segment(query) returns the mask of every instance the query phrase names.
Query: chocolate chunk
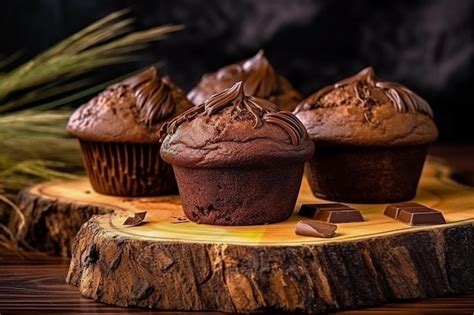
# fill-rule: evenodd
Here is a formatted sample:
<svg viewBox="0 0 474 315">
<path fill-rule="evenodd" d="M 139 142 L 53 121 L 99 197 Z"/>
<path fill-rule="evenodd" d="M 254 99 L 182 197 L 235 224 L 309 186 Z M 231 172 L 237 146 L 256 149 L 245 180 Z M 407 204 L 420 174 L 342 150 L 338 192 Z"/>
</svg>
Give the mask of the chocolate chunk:
<svg viewBox="0 0 474 315">
<path fill-rule="evenodd" d="M 426 207 L 427 206 L 417 203 L 410 202 L 412 203 L 406 203 L 388 204 L 383 214 L 404 223 L 411 225 L 423 225 L 440 224 L 444 224 L 445 220 L 443 215 L 440 211 Z"/>
<path fill-rule="evenodd" d="M 172 216 L 172 220 L 171 223 L 173 224 L 186 223 L 191 221 L 185 216 Z"/>
<path fill-rule="evenodd" d="M 319 209 L 345 209 L 349 208 L 348 206 L 340 203 L 328 203 L 324 204 L 303 204 L 300 209 L 299 211 L 299 215 L 312 218 L 316 215 Z"/>
<path fill-rule="evenodd" d="M 297 223 L 295 230 L 295 234 L 303 236 L 330 238 L 334 236 L 337 228 L 337 225 L 329 223 L 319 221 L 311 220 L 302 220 Z"/>
<path fill-rule="evenodd" d="M 143 222 L 147 213 L 146 210 L 145 212 L 141 212 L 137 213 L 134 214 L 134 217 L 126 217 L 128 218 L 124 221 L 123 225 L 136 226 L 141 225 Z"/>
<path fill-rule="evenodd" d="M 364 221 L 363 217 L 360 210 L 352 208 L 346 205 L 339 203 L 329 203 L 325 204 L 306 204 L 301 206 L 299 213 L 300 215 L 311 218 L 316 220 L 334 223 L 341 223 L 360 222 Z"/>
<path fill-rule="evenodd" d="M 446 223 L 443 214 L 439 211 L 430 208 L 424 207 L 426 208 L 402 208 L 399 213 L 398 217 L 398 221 L 414 226 L 415 225 L 423 225 L 442 224 Z"/>
<path fill-rule="evenodd" d="M 416 208 L 425 208 L 427 207 L 421 204 L 412 202 L 407 202 L 409 203 L 402 203 L 390 204 L 386 206 L 384 213 L 384 215 L 390 217 L 394 219 L 398 219 L 399 213 L 401 209 Z"/>
</svg>

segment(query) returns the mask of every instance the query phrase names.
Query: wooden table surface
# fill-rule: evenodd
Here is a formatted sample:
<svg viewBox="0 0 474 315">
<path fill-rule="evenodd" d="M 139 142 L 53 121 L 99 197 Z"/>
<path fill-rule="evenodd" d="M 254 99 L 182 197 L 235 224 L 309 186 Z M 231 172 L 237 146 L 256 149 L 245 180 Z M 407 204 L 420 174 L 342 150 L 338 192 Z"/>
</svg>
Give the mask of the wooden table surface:
<svg viewBox="0 0 474 315">
<path fill-rule="evenodd" d="M 136 308 L 120 308 L 98 303 L 86 298 L 81 297 L 77 288 L 67 285 L 65 279 L 68 267 L 68 260 L 62 258 L 48 257 L 41 254 L 29 254 L 22 257 L 0 248 L 0 315 L 9 314 L 42 314 L 62 313 L 111 314 L 118 313 L 149 314 L 154 312 L 161 314 L 222 314 L 220 313 L 198 313 L 172 312 L 166 311 L 160 312 Z M 474 292 L 468 295 L 438 298 L 422 301 L 410 301 L 383 305 L 378 307 L 342 312 L 337 314 L 364 314 L 368 313 L 381 314 L 474 314 Z M 438 145 L 432 148 L 431 152 L 433 156 L 441 158 L 458 171 L 456 178 L 463 183 L 474 185 L 474 145 L 464 144 L 462 145 Z"/>
</svg>

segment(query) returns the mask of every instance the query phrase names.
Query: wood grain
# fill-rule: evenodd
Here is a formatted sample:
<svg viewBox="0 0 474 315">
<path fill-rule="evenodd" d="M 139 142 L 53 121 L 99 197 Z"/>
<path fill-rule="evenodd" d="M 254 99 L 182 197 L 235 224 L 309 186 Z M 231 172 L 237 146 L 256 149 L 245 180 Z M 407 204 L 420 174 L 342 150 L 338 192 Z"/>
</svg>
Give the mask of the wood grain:
<svg viewBox="0 0 474 315">
<path fill-rule="evenodd" d="M 432 227 L 423 227 L 413 228 L 392 220 L 382 215 L 384 205 L 352 205 L 362 210 L 366 221 L 362 223 L 339 225 L 337 237 L 332 239 L 319 239 L 302 237 L 294 234 L 294 225 L 301 218 L 294 214 L 288 221 L 276 224 L 248 227 L 222 227 L 190 223 L 172 224 L 173 218 L 183 215 L 178 196 L 147 198 L 123 198 L 101 195 L 93 192 L 87 180 L 80 181 L 49 183 L 45 183 L 23 191 L 19 196 L 18 201 L 28 219 L 29 225 L 23 237 L 31 245 L 50 254 L 61 254 L 66 257 L 69 253 L 71 241 L 83 223 L 96 214 L 111 213 L 115 211 L 115 215 L 101 217 L 100 225 L 122 236 L 135 236 L 158 240 L 172 240 L 197 243 L 222 243 L 249 245 L 283 245 L 320 244 L 337 241 L 367 238 L 390 234 L 426 230 Z M 455 183 L 449 179 L 450 169 L 440 164 L 428 163 L 424 170 L 416 201 L 443 211 L 449 226 L 463 222 L 467 223 L 474 218 L 474 199 L 473 190 Z M 122 224 L 129 212 L 148 211 L 147 224 L 137 228 L 124 227 Z M 296 208 L 304 203 L 323 202 L 313 196 L 305 179 L 301 188 Z M 13 218 L 10 225 L 14 226 L 17 220 Z"/>
<path fill-rule="evenodd" d="M 75 287 L 68 285 L 64 282 L 68 267 L 68 259 L 55 259 L 55 261 L 40 255 L 32 255 L 23 259 L 11 253 L 0 251 L 0 311 L 1 315 L 14 314 L 53 314 L 57 313 L 66 314 L 159 314 L 167 315 L 190 314 L 194 315 L 217 314 L 225 314 L 218 312 L 181 312 L 159 311 L 133 307 L 125 308 L 117 307 L 98 302 L 81 296 Z M 342 312 L 337 314 L 408 314 L 412 313 L 423 314 L 471 314 L 474 310 L 474 294 L 462 296 L 439 298 L 422 301 L 405 301 L 405 303 L 392 303 L 377 307 Z M 281 312 L 272 312 L 272 314 L 290 314 Z"/>
<path fill-rule="evenodd" d="M 416 201 L 443 210 L 448 223 L 440 226 L 410 227 L 383 216 L 384 205 L 351 205 L 362 210 L 366 222 L 339 225 L 338 234 L 332 239 L 308 238 L 294 234 L 295 223 L 300 219 L 296 214 L 288 221 L 270 225 L 239 227 L 227 227 L 200 225 L 192 222 L 173 224 L 173 217 L 183 216 L 178 196 L 155 198 L 121 198 L 99 195 L 92 192 L 87 181 L 48 183 L 29 189 L 30 194 L 35 195 L 44 204 L 49 204 L 65 213 L 77 211 L 78 206 L 89 205 L 105 214 L 93 217 L 80 229 L 73 247 L 71 263 L 67 281 L 77 286 L 83 295 L 107 303 L 123 306 L 137 306 L 173 310 L 214 310 L 230 312 L 244 312 L 270 309 L 274 310 L 324 312 L 380 304 L 395 300 L 415 299 L 470 292 L 474 287 L 474 190 L 454 183 L 449 178 L 449 169 L 437 163 L 426 163 Z M 126 216 L 144 210 L 148 210 L 147 223 L 136 227 L 123 226 Z M 304 180 L 297 206 L 302 203 L 317 202 Z"/>
<path fill-rule="evenodd" d="M 96 302 L 91 299 L 82 298 L 76 288 L 64 283 L 68 267 L 68 260 L 64 258 L 50 257 L 39 254 L 29 254 L 21 257 L 9 252 L 0 249 L 0 313 L 5 314 L 17 313 L 25 314 L 78 313 L 95 314 L 103 313 L 146 314 L 158 312 L 137 308 L 119 308 Z M 471 314 L 474 310 L 474 295 L 469 295 L 431 299 L 422 301 L 406 300 L 402 303 L 392 303 L 377 307 L 342 312 L 338 314 L 463 314 Z M 474 166 L 471 161 L 474 156 L 474 146 L 463 145 L 437 146 L 432 151 L 450 161 L 452 165 L 459 169 L 463 170 L 463 176 L 473 182 L 474 176 L 470 177 L 464 174 L 474 174 Z M 160 314 L 188 314 L 184 312 L 177 312 L 161 311 Z M 215 314 L 207 312 L 195 312 L 192 314 Z"/>
</svg>

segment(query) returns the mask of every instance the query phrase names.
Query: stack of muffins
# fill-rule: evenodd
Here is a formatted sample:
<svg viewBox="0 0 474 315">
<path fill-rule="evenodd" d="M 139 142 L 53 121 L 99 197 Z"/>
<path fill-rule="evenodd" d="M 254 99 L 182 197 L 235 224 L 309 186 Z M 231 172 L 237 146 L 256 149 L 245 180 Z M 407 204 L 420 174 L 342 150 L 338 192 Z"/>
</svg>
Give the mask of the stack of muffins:
<svg viewBox="0 0 474 315">
<path fill-rule="evenodd" d="M 205 75 L 187 97 L 169 78 L 161 78 L 154 67 L 107 89 L 75 112 L 69 121 L 68 132 L 80 140 L 86 168 L 93 189 L 100 193 L 128 197 L 176 194 L 178 186 L 184 212 L 189 219 L 198 223 L 224 225 L 250 225 L 280 222 L 291 216 L 296 202 L 306 161 L 306 174 L 313 192 L 318 197 L 339 201 L 370 203 L 383 203 L 408 200 L 414 197 L 429 144 L 435 140 L 437 135 L 430 106 L 420 97 L 402 85 L 379 80 L 370 67 L 354 76 L 324 88 L 304 100 L 287 79 L 278 74 L 261 51 L 256 56 Z"/>
</svg>

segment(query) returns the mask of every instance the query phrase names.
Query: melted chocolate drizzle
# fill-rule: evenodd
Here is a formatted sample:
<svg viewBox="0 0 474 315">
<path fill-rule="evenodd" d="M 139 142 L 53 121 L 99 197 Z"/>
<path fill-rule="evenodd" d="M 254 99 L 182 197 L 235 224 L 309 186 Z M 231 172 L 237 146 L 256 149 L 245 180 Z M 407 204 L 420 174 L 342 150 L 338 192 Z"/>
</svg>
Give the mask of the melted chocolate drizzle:
<svg viewBox="0 0 474 315">
<path fill-rule="evenodd" d="M 171 89 L 160 77 L 155 67 L 150 67 L 150 68 L 122 82 L 124 84 L 129 86 L 134 92 L 137 107 L 140 111 L 139 117 L 146 125 L 151 126 L 162 121 L 172 115 L 176 108 L 176 104 L 172 96 Z"/>
<path fill-rule="evenodd" d="M 260 50 L 255 56 L 239 64 L 232 64 L 221 69 L 216 74 L 216 78 L 220 80 L 230 80 L 235 77 L 241 77 L 244 81 L 244 86 L 245 94 L 262 98 L 267 98 L 276 93 L 279 87 L 279 82 L 278 75 L 273 68 L 264 54 L 263 50 Z"/>
<path fill-rule="evenodd" d="M 333 85 L 324 87 L 314 94 L 306 101 L 296 109 L 296 113 L 302 109 L 309 109 L 323 106 L 319 102 L 322 97 L 335 89 L 350 85 L 354 85 L 355 92 L 358 99 L 362 99 L 361 94 L 364 94 L 364 99 L 371 99 L 368 91 L 364 89 L 364 84 L 370 86 L 382 89 L 387 97 L 391 100 L 396 110 L 401 113 L 409 112 L 416 113 L 416 112 L 425 114 L 432 118 L 433 114 L 432 109 L 426 101 L 418 95 L 404 86 L 398 83 L 383 81 L 377 78 L 372 67 L 367 67 L 355 75 L 338 82 Z"/>
<path fill-rule="evenodd" d="M 161 130 L 162 140 L 166 135 L 175 133 L 177 128 L 183 123 L 194 119 L 198 117 L 214 115 L 231 106 L 231 112 L 237 114 L 244 112 L 248 112 L 253 116 L 254 122 L 253 128 L 261 127 L 264 122 L 277 125 L 287 132 L 293 145 L 298 145 L 300 140 L 305 134 L 305 129 L 301 122 L 291 113 L 279 110 L 277 106 L 271 102 L 263 99 L 245 95 L 244 91 L 243 82 L 239 81 L 230 88 L 215 94 L 202 104 L 195 106 L 179 115 L 169 122 L 164 124 Z"/>
</svg>

